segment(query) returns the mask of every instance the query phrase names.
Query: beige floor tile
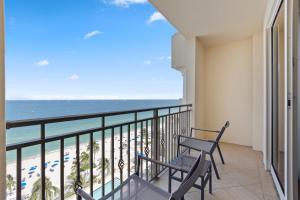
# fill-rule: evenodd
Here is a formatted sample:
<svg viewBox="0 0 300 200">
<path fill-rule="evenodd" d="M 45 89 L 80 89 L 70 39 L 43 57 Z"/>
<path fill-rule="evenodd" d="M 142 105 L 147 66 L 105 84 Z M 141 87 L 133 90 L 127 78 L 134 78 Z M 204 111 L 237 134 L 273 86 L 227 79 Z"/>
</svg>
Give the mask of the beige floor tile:
<svg viewBox="0 0 300 200">
<path fill-rule="evenodd" d="M 265 194 L 264 197 L 265 200 L 278 200 L 280 199 L 276 196 L 270 195 Z"/>
<path fill-rule="evenodd" d="M 262 155 L 260 152 L 254 151 L 251 148 L 238 145 L 226 144 L 221 144 L 221 148 L 225 159 L 225 165 L 222 164 L 218 152 L 215 152 L 214 156 L 221 179 L 217 180 L 213 171 L 213 194 L 209 194 L 207 185 L 205 193 L 205 200 L 277 200 L 278 198 L 270 173 L 265 170 L 262 161 Z M 186 194 L 185 199 L 198 200 L 200 199 L 200 193 L 199 189 L 193 188 Z M 167 172 L 161 176 L 161 178 L 154 184 L 166 190 L 168 186 Z M 176 181 L 172 181 L 172 190 L 175 191 L 180 183 Z"/>
</svg>

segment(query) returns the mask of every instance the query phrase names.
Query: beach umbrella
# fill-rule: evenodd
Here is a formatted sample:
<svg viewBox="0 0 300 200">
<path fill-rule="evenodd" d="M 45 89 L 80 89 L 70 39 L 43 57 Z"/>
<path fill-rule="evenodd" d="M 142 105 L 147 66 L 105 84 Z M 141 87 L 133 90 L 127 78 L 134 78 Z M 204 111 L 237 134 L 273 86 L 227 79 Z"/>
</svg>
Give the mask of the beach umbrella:
<svg viewBox="0 0 300 200">
<path fill-rule="evenodd" d="M 36 169 L 37 167 L 38 166 L 33 166 L 28 170 L 32 171 Z"/>
<path fill-rule="evenodd" d="M 21 182 L 21 188 L 24 189 L 26 187 L 27 183 L 25 182 Z"/>
<path fill-rule="evenodd" d="M 55 164 L 54 164 L 50 167 L 54 167 L 58 165 L 56 162 Z"/>
</svg>

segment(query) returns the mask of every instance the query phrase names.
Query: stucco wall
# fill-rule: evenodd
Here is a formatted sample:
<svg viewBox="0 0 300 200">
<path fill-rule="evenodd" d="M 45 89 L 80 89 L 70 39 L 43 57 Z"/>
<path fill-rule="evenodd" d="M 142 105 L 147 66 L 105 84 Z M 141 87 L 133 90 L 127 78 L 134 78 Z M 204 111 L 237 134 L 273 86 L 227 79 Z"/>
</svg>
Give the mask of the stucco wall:
<svg viewBox="0 0 300 200">
<path fill-rule="evenodd" d="M 253 54 L 253 66 L 252 70 L 253 74 L 252 73 L 253 81 L 252 79 L 253 85 L 252 90 L 253 94 L 252 99 L 253 116 L 252 114 L 253 121 L 253 125 L 252 142 L 253 149 L 262 151 L 263 147 L 264 129 L 264 108 L 265 110 L 264 103 L 264 70 L 263 43 L 263 35 L 262 33 L 258 33 L 253 36 L 253 42 L 252 40 L 253 48 L 252 46 Z"/>
<path fill-rule="evenodd" d="M 196 53 L 197 55 L 196 61 L 195 78 L 196 89 L 195 94 L 195 103 L 196 101 L 195 108 L 195 126 L 198 127 L 204 127 L 205 125 L 205 75 L 205 71 L 204 56 L 205 48 L 199 39 L 197 39 Z M 201 135 L 197 134 L 198 137 L 201 137 Z"/>
<path fill-rule="evenodd" d="M 264 108 L 263 89 L 264 82 L 263 75 L 263 38 L 261 33 L 260 33 L 246 39 L 208 47 L 204 46 L 200 38 L 185 38 L 179 34 L 174 34 L 172 42 L 172 67 L 182 72 L 184 80 L 183 103 L 193 103 L 192 126 L 214 129 L 219 129 L 228 119 L 232 124 L 224 136 L 223 141 L 242 145 L 251 146 L 256 150 L 262 150 L 263 132 L 263 112 Z M 197 137 L 210 138 L 210 133 L 196 134 Z"/>
<path fill-rule="evenodd" d="M 207 48 L 204 53 L 205 57 L 205 126 L 211 128 L 220 128 L 227 119 L 232 124 L 223 137 L 223 141 L 243 145 L 252 146 L 252 134 L 253 128 L 252 124 L 253 120 L 252 111 L 253 104 L 252 91 L 252 40 L 251 38 L 244 40 Z"/>
<path fill-rule="evenodd" d="M 194 126 L 195 120 L 195 79 L 196 55 L 196 50 L 197 46 L 196 37 L 189 38 L 185 38 L 185 37 L 178 33 L 177 33 L 173 35 L 172 40 L 172 67 L 177 70 L 181 72 L 183 76 L 183 101 L 181 101 L 185 104 L 191 104 L 193 105 L 193 109 L 191 113 L 191 125 Z"/>
</svg>

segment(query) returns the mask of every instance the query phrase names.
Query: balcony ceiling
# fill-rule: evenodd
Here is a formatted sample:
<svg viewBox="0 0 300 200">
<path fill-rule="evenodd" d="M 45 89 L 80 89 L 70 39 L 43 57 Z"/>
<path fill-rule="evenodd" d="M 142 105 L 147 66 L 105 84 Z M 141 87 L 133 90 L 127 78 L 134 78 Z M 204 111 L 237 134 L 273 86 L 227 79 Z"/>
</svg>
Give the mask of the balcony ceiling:
<svg viewBox="0 0 300 200">
<path fill-rule="evenodd" d="M 265 13 L 267 0 L 149 0 L 168 20 L 172 24 L 186 37 L 190 37 L 197 36 L 201 37 L 206 44 L 210 44 L 240 39 L 247 37 L 262 30 L 264 15 Z"/>
</svg>

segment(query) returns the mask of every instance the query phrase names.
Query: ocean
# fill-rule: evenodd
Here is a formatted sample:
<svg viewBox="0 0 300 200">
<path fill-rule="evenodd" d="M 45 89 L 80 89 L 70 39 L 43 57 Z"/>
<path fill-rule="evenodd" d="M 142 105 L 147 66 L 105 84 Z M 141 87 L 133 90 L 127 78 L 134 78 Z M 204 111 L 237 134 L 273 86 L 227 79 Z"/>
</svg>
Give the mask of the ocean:
<svg viewBox="0 0 300 200">
<path fill-rule="evenodd" d="M 6 102 L 6 120 L 17 120 L 64 116 L 106 112 L 120 111 L 156 107 L 178 105 L 181 100 L 23 100 L 10 100 Z M 101 118 L 95 118 L 93 119 L 80 120 L 74 121 L 57 123 L 46 125 L 46 136 L 60 135 L 66 133 L 90 128 L 101 127 Z M 6 137 L 6 143 L 11 144 L 36 139 L 40 137 L 40 126 L 31 126 L 29 127 L 24 127 L 11 129 L 7 130 Z M 106 118 L 106 125 L 134 120 L 132 114 L 118 116 Z M 25 159 L 29 157 L 36 156 L 40 151 L 40 146 L 35 146 L 33 147 L 24 148 L 22 152 L 22 158 Z M 59 149 L 59 143 L 57 142 L 46 143 L 46 151 L 53 151 Z M 16 154 L 13 150 L 7 153 L 7 162 L 14 162 L 16 158 Z M 65 139 L 65 147 L 70 146 L 75 144 L 75 138 Z M 137 117 L 142 118 L 152 116 L 152 112 L 144 112 Z M 88 140 L 87 136 L 82 136 L 80 139 L 81 142 L 87 142 Z M 100 133 L 95 133 L 95 138 L 100 137 Z"/>
</svg>

